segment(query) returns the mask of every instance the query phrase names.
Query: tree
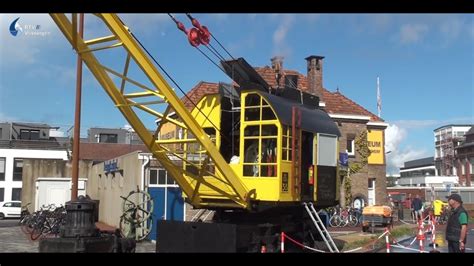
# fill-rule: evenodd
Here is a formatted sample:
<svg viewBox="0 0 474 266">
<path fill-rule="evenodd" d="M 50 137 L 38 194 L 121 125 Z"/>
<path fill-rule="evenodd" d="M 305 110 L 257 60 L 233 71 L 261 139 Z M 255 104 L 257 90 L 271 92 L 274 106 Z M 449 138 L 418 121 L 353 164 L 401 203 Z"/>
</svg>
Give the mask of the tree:
<svg viewBox="0 0 474 266">
<path fill-rule="evenodd" d="M 392 187 L 396 185 L 396 180 L 397 182 L 398 178 L 397 176 L 393 176 L 391 175 L 387 177 L 387 187 Z"/>
<path fill-rule="evenodd" d="M 349 162 L 348 170 L 342 171 L 342 175 L 344 179 L 344 183 L 345 205 L 348 206 L 352 201 L 352 181 L 351 176 L 361 171 L 368 163 L 368 158 L 371 152 L 368 147 L 367 136 L 367 130 L 364 130 L 356 137 L 355 142 L 355 147 L 356 151 L 359 155 L 359 161 Z"/>
</svg>

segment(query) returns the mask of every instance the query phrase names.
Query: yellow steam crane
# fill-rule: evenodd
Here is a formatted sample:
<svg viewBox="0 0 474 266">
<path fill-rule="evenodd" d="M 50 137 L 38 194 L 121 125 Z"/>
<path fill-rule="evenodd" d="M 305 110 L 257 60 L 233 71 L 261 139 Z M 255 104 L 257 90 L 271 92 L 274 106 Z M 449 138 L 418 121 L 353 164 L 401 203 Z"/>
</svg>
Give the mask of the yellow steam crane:
<svg viewBox="0 0 474 266">
<path fill-rule="evenodd" d="M 304 243 L 312 245 L 319 239 L 334 244 L 321 224 L 315 209 L 336 205 L 339 200 L 339 180 L 337 164 L 339 130 L 326 112 L 319 108 L 319 98 L 290 87 L 271 88 L 243 58 L 221 61 L 222 69 L 240 86 L 219 83 L 219 93 L 204 96 L 199 102 L 193 103 L 193 108 L 190 112 L 159 70 L 161 67 L 130 30 L 116 14 L 94 14 L 109 33 L 103 37 L 88 40 L 82 39 L 77 30 L 76 15 L 72 13 L 72 19 L 65 14 L 51 14 L 53 20 L 119 110 L 155 157 L 175 180 L 182 189 L 186 201 L 194 207 L 215 210 L 214 223 L 202 223 L 163 221 L 158 224 L 158 243 L 161 251 L 258 251 L 264 245 L 268 251 L 278 250 L 280 233 L 285 232 Z M 180 29 L 187 33 L 192 46 L 207 45 L 210 40 L 208 30 L 189 15 L 195 27 L 188 31 L 183 25 L 172 17 Z M 152 115 L 159 121 L 154 134 L 148 131 L 140 117 Z M 176 138 L 162 138 L 160 132 L 171 129 L 181 132 Z M 118 62 L 118 55 L 123 56 L 124 65 L 120 70 L 114 69 L 108 62 Z M 134 68 L 144 77 L 139 80 L 132 78 L 129 69 Z M 113 51 L 113 56 L 104 56 L 107 51 Z"/>
</svg>

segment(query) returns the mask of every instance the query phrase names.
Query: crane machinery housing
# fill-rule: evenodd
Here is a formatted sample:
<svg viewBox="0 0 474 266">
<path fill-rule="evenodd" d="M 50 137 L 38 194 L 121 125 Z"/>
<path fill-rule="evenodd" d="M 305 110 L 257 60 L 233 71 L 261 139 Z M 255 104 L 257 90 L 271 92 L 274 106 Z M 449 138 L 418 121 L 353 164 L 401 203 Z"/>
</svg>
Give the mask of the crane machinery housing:
<svg viewBox="0 0 474 266">
<path fill-rule="evenodd" d="M 306 203 L 317 209 L 335 205 L 339 203 L 338 146 L 339 130 L 334 122 L 324 110 L 320 109 L 318 97 L 287 86 L 275 89 L 270 87 L 243 58 L 221 61 L 224 71 L 240 86 L 219 83 L 219 93 L 205 95 L 190 112 L 158 69 L 159 65 L 116 14 L 94 14 L 111 34 L 89 40 L 82 39 L 77 30 L 76 14 L 51 14 L 53 20 L 119 110 L 154 156 L 175 180 L 182 190 L 186 201 L 195 208 L 215 210 L 213 223 L 159 221 L 157 246 L 160 252 L 175 251 L 216 251 L 256 252 L 264 245 L 269 252 L 278 250 L 281 231 L 304 243 L 312 245 L 321 238 Z M 102 56 L 107 50 L 124 56 L 124 67 L 119 71 L 106 64 L 112 58 L 117 63 L 118 56 Z M 148 132 L 141 117 L 151 115 L 160 121 L 154 133 Z M 178 137 L 167 139 L 159 137 L 162 129 L 168 126 L 175 127 L 180 133 Z M 139 81 L 130 76 L 132 66 L 145 76 L 144 80 Z"/>
</svg>

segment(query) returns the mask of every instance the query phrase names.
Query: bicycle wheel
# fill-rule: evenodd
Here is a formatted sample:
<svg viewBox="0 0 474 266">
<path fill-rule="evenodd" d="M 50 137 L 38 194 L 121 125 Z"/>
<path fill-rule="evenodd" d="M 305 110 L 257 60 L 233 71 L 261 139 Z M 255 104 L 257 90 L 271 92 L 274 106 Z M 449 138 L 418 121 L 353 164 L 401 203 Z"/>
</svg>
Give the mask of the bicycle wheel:
<svg viewBox="0 0 474 266">
<path fill-rule="evenodd" d="M 355 215 L 351 215 L 348 217 L 349 225 L 349 226 L 354 227 L 358 225 L 358 221 L 356 216 Z"/>
<path fill-rule="evenodd" d="M 339 227 L 341 225 L 342 221 L 341 217 L 338 215 L 334 215 L 330 218 L 329 223 L 332 227 Z"/>
<path fill-rule="evenodd" d="M 24 224 L 26 225 L 22 225 L 21 228 L 22 232 L 26 234 L 31 234 L 32 230 L 33 232 L 33 227 L 32 227 L 28 224 Z"/>
<path fill-rule="evenodd" d="M 31 240 L 36 240 L 42 235 L 43 229 L 44 228 L 35 227 L 31 233 L 30 236 Z"/>
</svg>

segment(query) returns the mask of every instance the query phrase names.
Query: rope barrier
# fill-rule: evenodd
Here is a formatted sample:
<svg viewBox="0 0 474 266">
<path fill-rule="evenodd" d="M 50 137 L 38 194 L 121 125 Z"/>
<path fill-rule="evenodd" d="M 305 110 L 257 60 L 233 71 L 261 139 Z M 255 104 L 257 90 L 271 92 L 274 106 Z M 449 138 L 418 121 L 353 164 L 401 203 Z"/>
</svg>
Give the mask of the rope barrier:
<svg viewBox="0 0 474 266">
<path fill-rule="evenodd" d="M 367 248 L 368 246 L 373 245 L 373 249 L 376 242 L 385 237 L 386 250 L 387 254 L 391 252 L 391 248 L 398 248 L 411 251 L 416 251 L 420 253 L 430 253 L 424 250 L 424 240 L 426 240 L 425 235 L 426 233 L 431 232 L 432 234 L 431 239 L 431 243 L 436 250 L 435 236 L 436 228 L 434 218 L 431 214 L 430 216 L 426 216 L 429 218 L 428 227 L 426 231 L 423 221 L 426 220 L 426 217 L 418 220 L 418 225 L 417 232 L 416 236 L 414 236 L 412 241 L 408 245 L 404 245 L 399 242 L 392 236 L 390 231 L 388 227 L 385 228 L 384 233 L 379 236 L 375 239 L 364 245 L 360 247 L 349 250 L 344 252 L 345 253 L 355 252 L 356 251 Z M 322 253 L 326 253 L 327 251 L 316 249 L 305 245 L 297 241 L 286 234 L 287 233 L 281 232 L 281 252 L 284 253 L 284 243 L 285 239 L 287 239 L 296 245 L 302 248 Z M 419 249 L 410 248 L 417 239 L 419 242 Z M 392 241 L 392 245 L 390 241 Z"/>
</svg>

